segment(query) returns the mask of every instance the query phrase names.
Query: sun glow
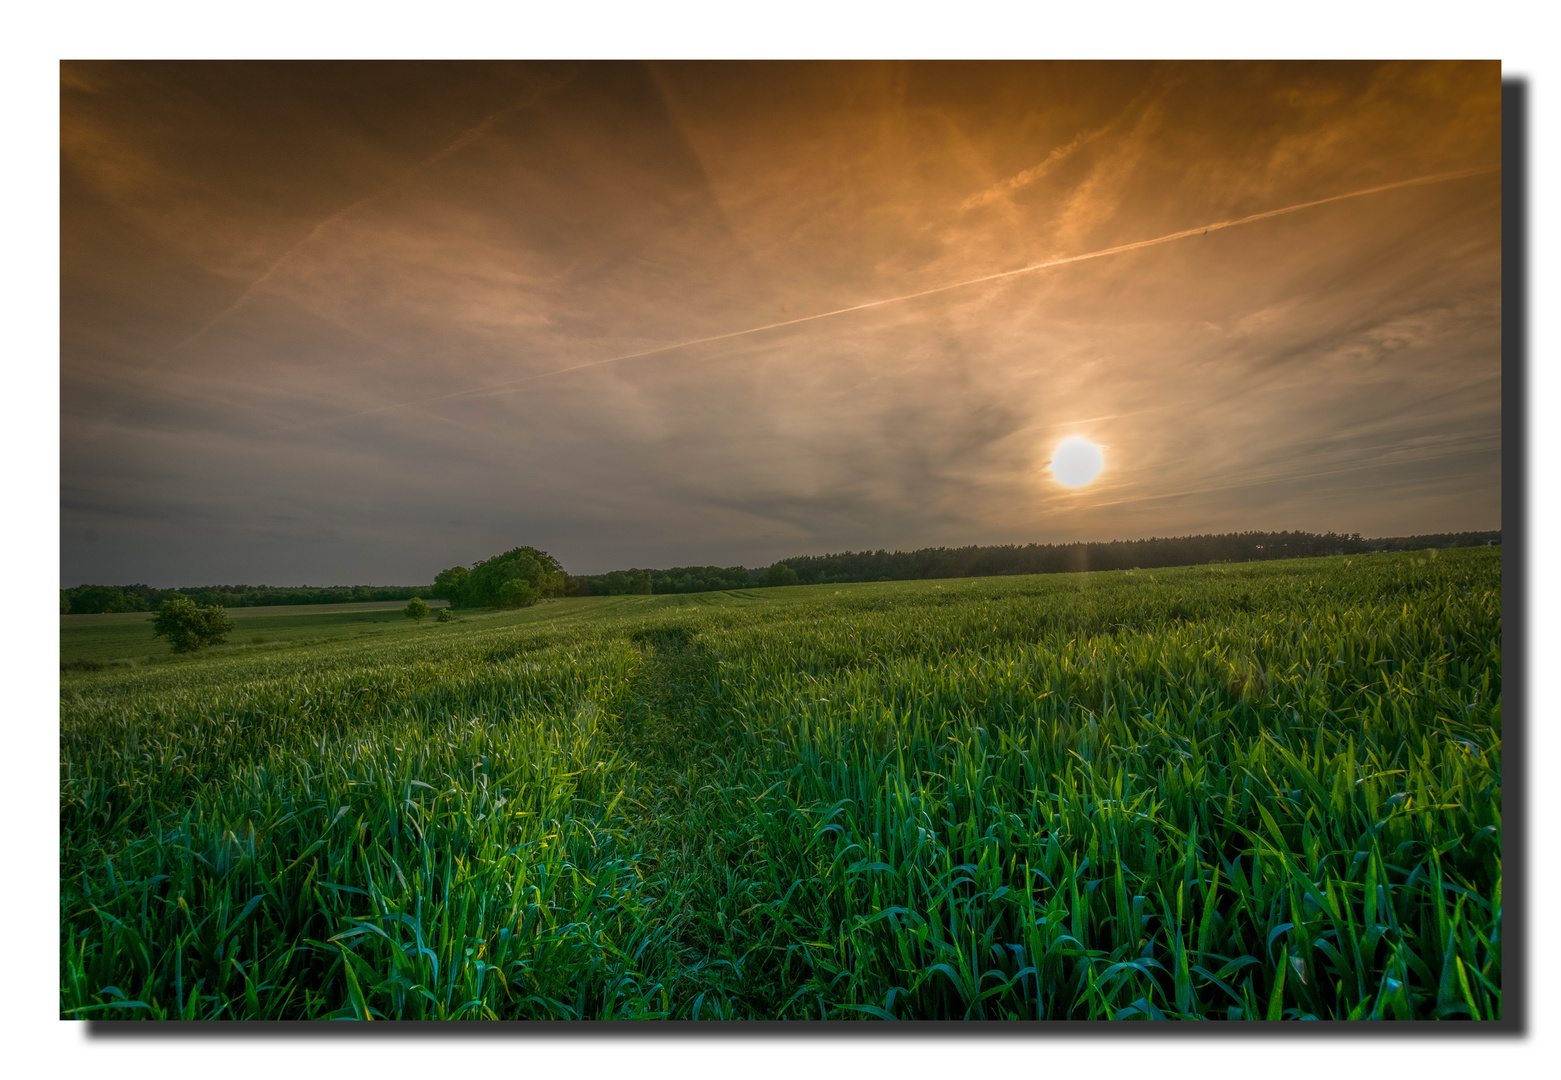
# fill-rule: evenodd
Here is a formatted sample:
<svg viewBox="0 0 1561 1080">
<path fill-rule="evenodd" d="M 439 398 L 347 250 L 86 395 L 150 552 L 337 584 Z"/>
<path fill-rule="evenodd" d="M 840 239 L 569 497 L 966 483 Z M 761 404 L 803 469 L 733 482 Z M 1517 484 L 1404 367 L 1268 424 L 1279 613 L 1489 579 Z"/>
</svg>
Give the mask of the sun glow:
<svg viewBox="0 0 1561 1080">
<path fill-rule="evenodd" d="M 1062 441 L 1053 452 L 1050 468 L 1057 481 L 1067 487 L 1076 488 L 1087 485 L 1097 477 L 1103 466 L 1103 455 L 1099 446 L 1079 437 L 1071 437 Z"/>
</svg>

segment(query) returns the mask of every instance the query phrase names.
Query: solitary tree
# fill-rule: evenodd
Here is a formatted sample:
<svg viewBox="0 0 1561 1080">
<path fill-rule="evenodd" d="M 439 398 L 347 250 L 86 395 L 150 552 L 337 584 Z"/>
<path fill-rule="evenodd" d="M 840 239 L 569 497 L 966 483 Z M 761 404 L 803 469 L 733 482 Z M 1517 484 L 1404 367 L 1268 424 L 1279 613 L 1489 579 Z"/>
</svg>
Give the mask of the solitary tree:
<svg viewBox="0 0 1561 1080">
<path fill-rule="evenodd" d="M 419 598 L 414 596 L 405 607 L 404 612 L 405 616 L 416 621 L 420 621 L 428 616 L 430 609 L 426 602 Z"/>
<path fill-rule="evenodd" d="M 234 627 L 223 608 L 215 605 L 204 607 L 198 606 L 187 597 L 177 596 L 164 601 L 153 621 L 154 635 L 167 637 L 175 653 L 193 653 L 203 645 L 222 644 Z"/>
</svg>

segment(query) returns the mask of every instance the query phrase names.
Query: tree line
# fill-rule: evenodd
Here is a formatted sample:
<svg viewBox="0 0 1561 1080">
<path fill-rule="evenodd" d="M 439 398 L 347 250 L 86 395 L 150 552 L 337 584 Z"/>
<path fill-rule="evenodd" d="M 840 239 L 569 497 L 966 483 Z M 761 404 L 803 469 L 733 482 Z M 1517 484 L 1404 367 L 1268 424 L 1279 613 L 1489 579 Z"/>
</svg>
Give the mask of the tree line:
<svg viewBox="0 0 1561 1080">
<path fill-rule="evenodd" d="M 378 601 L 403 601 L 428 592 L 428 587 L 394 586 L 278 587 L 262 585 L 227 585 L 158 589 L 142 584 L 116 586 L 87 585 L 61 590 L 61 614 L 94 614 L 158 610 L 165 600 L 182 597 L 202 606 L 237 607 L 350 603 Z"/>
<path fill-rule="evenodd" d="M 453 608 L 525 607 L 543 598 L 579 596 L 690 593 L 793 584 L 800 583 L 795 571 L 779 564 L 766 568 L 698 566 L 660 570 L 635 568 L 596 575 L 569 575 L 556 558 L 533 547 L 520 547 L 469 567 L 454 566 L 438 574 L 429 596 L 450 601 Z"/>
<path fill-rule="evenodd" d="M 810 584 L 1075 572 L 1273 560 L 1332 555 L 1500 544 L 1500 530 L 1368 539 L 1357 533 L 1253 532 L 1102 542 L 925 548 L 909 552 L 871 551 L 787 558 L 778 563 L 793 569 L 801 583 Z"/>
<path fill-rule="evenodd" d="M 570 578 L 570 595 L 678 594 L 799 584 L 796 572 L 783 564 L 778 563 L 767 568 L 701 566 L 677 567 L 664 570 L 636 569 Z"/>
<path fill-rule="evenodd" d="M 792 585 L 1054 573 L 1258 561 L 1330 555 L 1500 544 L 1501 534 L 1499 530 L 1367 539 L 1357 533 L 1253 532 L 1101 542 L 923 548 L 907 552 L 878 550 L 785 558 L 766 568 L 726 567 L 677 567 L 665 570 L 635 569 L 569 578 L 563 595 L 667 594 Z"/>
<path fill-rule="evenodd" d="M 1358 533 L 1248 532 L 1123 541 L 923 548 L 907 552 L 881 550 L 792 557 L 761 568 L 701 566 L 620 570 L 597 575 L 569 575 L 556 558 L 533 547 L 518 547 L 469 567 L 455 566 L 439 573 L 432 587 L 368 586 L 318 587 L 221 586 L 159 590 L 142 585 L 116 586 L 85 585 L 61 592 L 61 612 L 75 614 L 157 610 L 164 601 L 182 597 L 197 605 L 223 607 L 409 600 L 418 595 L 445 599 L 455 608 L 524 607 L 546 598 L 574 596 L 675 594 L 793 585 L 1033 574 L 1159 567 L 1501 544 L 1500 530 L 1367 539 Z"/>
</svg>

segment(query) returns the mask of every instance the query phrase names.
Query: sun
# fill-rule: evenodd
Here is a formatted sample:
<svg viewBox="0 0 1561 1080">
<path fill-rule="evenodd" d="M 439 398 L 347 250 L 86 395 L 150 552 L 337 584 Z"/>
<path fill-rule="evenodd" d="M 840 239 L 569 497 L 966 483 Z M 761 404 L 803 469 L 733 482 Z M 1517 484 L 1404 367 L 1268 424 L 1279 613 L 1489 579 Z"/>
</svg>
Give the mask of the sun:
<svg viewBox="0 0 1561 1080">
<path fill-rule="evenodd" d="M 1093 481 L 1103 469 L 1103 459 L 1101 447 L 1080 437 L 1071 437 L 1064 440 L 1055 448 L 1050 465 L 1053 475 L 1059 483 L 1071 488 L 1083 487 Z"/>
</svg>

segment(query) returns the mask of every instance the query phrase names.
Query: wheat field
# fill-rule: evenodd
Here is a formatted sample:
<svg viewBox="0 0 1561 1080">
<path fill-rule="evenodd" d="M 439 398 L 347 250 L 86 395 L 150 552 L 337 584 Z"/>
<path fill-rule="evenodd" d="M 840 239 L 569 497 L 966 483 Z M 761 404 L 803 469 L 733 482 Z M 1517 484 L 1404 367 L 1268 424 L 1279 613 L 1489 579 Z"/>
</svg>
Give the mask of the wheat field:
<svg viewBox="0 0 1561 1080">
<path fill-rule="evenodd" d="M 398 629 L 377 637 L 221 651 L 174 662 L 62 674 L 61 687 L 61 1017 L 101 1019 L 495 1019 L 1084 1020 L 1497 1019 L 1501 1014 L 1501 569 L 1499 548 L 1100 573 L 783 588 L 693 595 L 582 598 Z"/>
</svg>

